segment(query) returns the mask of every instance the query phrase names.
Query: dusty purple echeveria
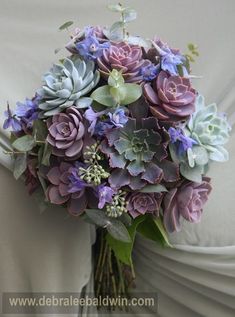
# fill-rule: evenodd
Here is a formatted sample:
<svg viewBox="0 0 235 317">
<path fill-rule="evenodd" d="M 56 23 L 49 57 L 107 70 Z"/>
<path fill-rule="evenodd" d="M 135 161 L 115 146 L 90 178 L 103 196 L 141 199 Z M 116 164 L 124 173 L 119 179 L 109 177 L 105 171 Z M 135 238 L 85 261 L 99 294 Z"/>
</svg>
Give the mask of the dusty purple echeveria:
<svg viewBox="0 0 235 317">
<path fill-rule="evenodd" d="M 155 216 L 159 216 L 159 211 L 163 196 L 162 193 L 149 193 L 133 192 L 127 199 L 127 209 L 130 214 L 134 219 L 138 216 L 148 213 L 154 214 Z"/>
<path fill-rule="evenodd" d="M 108 79 L 110 72 L 114 69 L 121 71 L 125 82 L 132 83 L 139 83 L 143 81 L 143 77 L 141 74 L 141 68 L 151 65 L 151 62 L 148 60 L 144 60 L 142 56 L 142 51 L 140 47 L 136 45 L 130 45 L 124 42 L 118 43 L 112 43 L 109 48 L 104 50 L 102 56 L 97 60 L 100 73 L 103 78 Z"/>
<path fill-rule="evenodd" d="M 57 156 L 62 157 L 69 159 L 75 159 L 79 157 L 81 153 L 83 146 L 83 139 L 85 132 L 85 128 L 83 123 L 83 119 L 79 111 L 75 107 L 71 107 L 66 110 L 66 113 L 60 113 L 55 115 L 47 120 L 47 124 L 49 133 L 47 137 L 47 141 L 52 147 L 52 153 Z"/>
<path fill-rule="evenodd" d="M 177 188 L 172 189 L 165 195 L 163 203 L 164 203 L 164 225 L 168 232 L 179 231 L 181 230 L 180 218 L 182 217 L 188 221 L 194 223 L 200 222 L 204 204 L 205 204 L 208 199 L 208 196 L 212 188 L 210 184 L 210 178 L 204 177 L 202 183 L 188 182 Z"/>
<path fill-rule="evenodd" d="M 149 83 L 144 84 L 144 94 L 146 98 L 150 105 L 150 109 L 152 114 L 160 120 L 169 122 L 174 121 L 180 121 L 185 119 L 195 111 L 195 102 L 196 94 L 195 90 L 191 86 L 191 84 L 188 78 L 177 76 L 170 76 L 166 71 L 161 71 L 159 75 L 152 85 Z"/>
<path fill-rule="evenodd" d="M 62 162 L 59 166 L 53 167 L 48 171 L 47 178 L 50 183 L 51 183 L 47 190 L 47 196 L 50 202 L 53 204 L 61 205 L 67 203 L 68 212 L 74 215 L 80 215 L 85 209 L 87 205 L 87 200 L 85 188 L 86 188 L 86 183 L 79 179 L 78 172 L 78 167 L 77 167 L 70 163 Z"/>
</svg>

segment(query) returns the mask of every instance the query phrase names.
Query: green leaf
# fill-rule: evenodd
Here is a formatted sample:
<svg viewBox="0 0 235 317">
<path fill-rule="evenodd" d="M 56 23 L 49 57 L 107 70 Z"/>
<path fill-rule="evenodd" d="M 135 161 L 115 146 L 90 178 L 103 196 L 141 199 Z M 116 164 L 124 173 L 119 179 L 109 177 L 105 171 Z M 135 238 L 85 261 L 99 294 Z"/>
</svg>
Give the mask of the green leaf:
<svg viewBox="0 0 235 317">
<path fill-rule="evenodd" d="M 125 82 L 123 77 L 121 73 L 122 72 L 120 72 L 115 69 L 113 69 L 109 76 L 108 81 L 108 85 L 114 87 L 118 88 L 118 87 L 123 85 Z"/>
<path fill-rule="evenodd" d="M 110 89 L 110 93 L 116 102 L 117 104 L 121 104 L 123 99 L 125 98 L 126 91 L 124 90 L 123 92 L 122 87 L 122 86 L 118 88 L 112 87 Z"/>
<path fill-rule="evenodd" d="M 123 19 L 124 23 L 128 23 L 136 19 L 137 17 L 137 12 L 133 9 L 129 8 L 125 8 L 127 9 L 124 9 L 123 14 Z"/>
<path fill-rule="evenodd" d="M 122 5 L 120 4 L 111 4 L 107 6 L 108 9 L 114 12 L 122 12 L 124 9 Z"/>
<path fill-rule="evenodd" d="M 124 93 L 125 93 L 125 96 L 123 100 L 122 98 L 121 104 L 123 105 L 127 105 L 132 103 L 140 98 L 142 94 L 142 89 L 140 85 L 134 84 L 128 84 L 130 83 L 123 85 L 121 89 L 126 90 L 124 91 L 126 92 L 122 92 L 124 96 Z"/>
<path fill-rule="evenodd" d="M 15 178 L 15 179 L 19 179 L 20 177 L 25 171 L 27 167 L 27 157 L 26 153 L 22 153 L 24 154 L 18 154 L 14 162 L 13 174 Z"/>
<path fill-rule="evenodd" d="M 13 142 L 12 146 L 19 151 L 26 152 L 32 150 L 36 143 L 34 139 L 31 135 L 26 135 L 24 136 L 19 138 Z"/>
<path fill-rule="evenodd" d="M 46 123 L 41 120 L 36 120 L 35 122 L 34 120 L 33 129 L 33 135 L 38 142 L 38 140 L 41 141 L 45 141 L 45 140 L 47 136 L 47 132 L 48 134 Z"/>
<path fill-rule="evenodd" d="M 144 188 L 140 190 L 140 192 L 145 193 L 154 193 L 167 192 L 167 190 L 165 186 L 158 184 L 156 185 L 148 185 L 144 187 Z"/>
<path fill-rule="evenodd" d="M 154 221 L 160 232 L 164 240 L 165 245 L 169 247 L 173 247 L 172 246 L 169 241 L 166 230 L 165 229 L 163 225 L 162 221 L 160 217 L 156 218 L 154 218 Z"/>
<path fill-rule="evenodd" d="M 71 21 L 67 21 L 69 22 L 66 22 L 59 27 L 60 32 L 61 31 L 65 29 L 67 29 L 75 22 Z"/>
<path fill-rule="evenodd" d="M 47 185 L 44 177 L 41 176 L 40 172 L 37 172 L 37 175 L 40 182 L 42 188 L 44 192 L 45 195 L 47 190 Z M 45 201 L 45 198 L 44 199 Z"/>
<path fill-rule="evenodd" d="M 62 48 L 58 48 L 54 50 L 55 55 L 56 54 L 60 51 L 62 50 Z"/>
<path fill-rule="evenodd" d="M 46 142 L 44 146 L 43 154 L 42 158 L 41 163 L 46 166 L 50 166 L 50 159 L 52 152 L 52 148 L 49 143 Z"/>
<path fill-rule="evenodd" d="M 120 221 L 116 219 L 110 219 L 110 223 L 106 226 L 107 230 L 112 237 L 117 240 L 120 241 L 128 243 L 131 242 L 131 238 L 127 229 L 124 224 Z"/>
<path fill-rule="evenodd" d="M 104 212 L 104 211 L 97 209 L 86 209 L 85 212 L 88 217 L 92 220 L 93 224 L 97 225 L 98 226 L 103 227 L 107 226 L 110 222 L 110 218 L 108 218 Z"/>
<path fill-rule="evenodd" d="M 123 22 L 119 21 L 118 21 L 114 23 L 113 23 L 111 27 L 110 26 L 110 31 L 111 35 L 112 33 L 116 33 L 117 31 L 122 30 L 125 24 Z"/>
<path fill-rule="evenodd" d="M 163 246 L 171 246 L 168 240 L 167 235 L 164 228 L 163 229 L 163 225 L 160 224 L 160 219 L 159 217 L 159 222 L 156 222 L 156 221 L 153 217 L 148 215 L 145 219 L 145 221 L 141 223 L 138 227 L 137 231 L 146 238 L 161 244 Z"/>
<path fill-rule="evenodd" d="M 110 93 L 110 89 L 108 85 L 97 88 L 93 93 L 92 93 L 90 97 L 94 100 L 101 104 L 106 106 L 109 107 L 113 107 L 117 104 L 113 97 L 112 97 Z"/>
<path fill-rule="evenodd" d="M 135 218 L 131 226 L 127 228 L 128 231 L 131 238 L 131 242 L 130 243 L 126 243 L 121 241 L 119 241 L 114 238 L 109 234 L 107 234 L 106 238 L 109 245 L 114 252 L 116 257 L 122 262 L 128 265 L 132 265 L 132 252 L 136 234 L 137 228 L 139 224 L 143 222 L 145 218 L 145 216 L 140 216 L 136 218 Z"/>
</svg>

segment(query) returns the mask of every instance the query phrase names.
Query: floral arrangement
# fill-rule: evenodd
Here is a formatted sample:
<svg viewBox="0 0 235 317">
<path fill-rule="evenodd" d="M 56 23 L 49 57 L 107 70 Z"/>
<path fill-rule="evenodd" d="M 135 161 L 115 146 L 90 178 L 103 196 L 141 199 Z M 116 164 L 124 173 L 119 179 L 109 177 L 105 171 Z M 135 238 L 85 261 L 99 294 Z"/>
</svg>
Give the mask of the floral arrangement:
<svg viewBox="0 0 235 317">
<path fill-rule="evenodd" d="M 72 217 L 81 217 L 99 228 L 95 251 L 96 257 L 95 286 L 97 294 L 111 294 L 116 295 L 126 293 L 134 278 L 134 270 L 131 254 L 137 232 L 147 238 L 169 246 L 168 233 L 179 231 L 183 220 L 197 224 L 201 219 L 203 208 L 211 191 L 210 177 L 205 176 L 212 161 L 223 162 L 228 160 L 228 153 L 223 145 L 229 140 L 230 127 L 224 114 L 219 114 L 215 104 L 206 105 L 203 97 L 193 88 L 190 64 L 198 54 L 196 45 L 188 44 L 189 53 L 183 54 L 157 38 L 147 40 L 131 35 L 127 32 L 127 25 L 136 18 L 136 12 L 119 4 L 108 6 L 113 11 L 121 14 L 121 18 L 110 27 L 90 26 L 73 31 L 66 46 L 69 55 L 58 62 L 43 76 L 43 82 L 33 98 L 17 103 L 15 111 L 7 108 L 4 129 L 10 128 L 13 151 L 8 153 L 14 157 L 14 175 L 17 179 L 23 175 L 30 194 L 43 193 L 42 202 L 64 206 Z M 60 29 L 68 29 L 73 22 L 66 22 Z"/>
</svg>

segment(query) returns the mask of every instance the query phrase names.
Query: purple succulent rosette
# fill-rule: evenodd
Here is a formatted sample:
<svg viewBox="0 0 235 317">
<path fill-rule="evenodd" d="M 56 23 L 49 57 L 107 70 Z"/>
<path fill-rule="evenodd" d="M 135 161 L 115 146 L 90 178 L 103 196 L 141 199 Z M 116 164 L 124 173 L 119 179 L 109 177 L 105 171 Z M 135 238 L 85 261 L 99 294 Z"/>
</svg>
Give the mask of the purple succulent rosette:
<svg viewBox="0 0 235 317">
<path fill-rule="evenodd" d="M 52 154 L 58 157 L 62 157 L 67 159 L 74 160 L 80 156 L 83 148 L 83 142 L 85 131 L 84 122 L 83 124 L 84 119 L 78 110 L 73 107 L 69 107 L 65 113 L 60 113 L 55 115 L 51 118 L 47 119 L 48 135 L 46 140 L 52 147 Z"/>
<path fill-rule="evenodd" d="M 152 86 L 148 83 L 145 84 L 144 89 L 144 93 L 147 100 L 150 104 L 150 110 L 153 115 L 162 121 L 180 121 L 189 117 L 195 110 L 195 104 L 196 92 L 191 86 L 190 80 L 188 78 L 177 76 L 173 76 L 162 70 L 159 75 L 155 81 Z"/>
<path fill-rule="evenodd" d="M 197 48 L 193 43 L 188 45 L 189 52 L 184 54 L 165 43 L 155 36 L 152 41 L 131 35 L 127 30 L 128 24 L 137 17 L 134 9 L 117 4 L 108 6 L 110 10 L 121 14 L 121 18 L 110 27 L 88 26 L 82 29 L 76 28 L 72 31 L 66 47 L 70 55 L 55 63 L 43 77 L 42 84 L 32 98 L 26 98 L 24 102 L 17 102 L 14 111 L 7 105 L 3 128 L 11 130 L 12 149 L 3 149 L 14 158 L 14 175 L 16 179 L 23 177 L 29 193 L 43 197 L 40 208 L 45 208 L 48 203 L 63 206 L 71 216 L 80 217 L 97 227 L 95 290 L 97 296 L 119 290 L 119 294 L 126 294 L 132 280 L 133 266 L 131 255 L 136 232 L 169 247 L 168 234 L 182 229 L 182 221 L 197 223 L 201 221 L 204 206 L 212 189 L 210 179 L 206 175 L 211 161 L 222 162 L 228 160 L 229 155 L 224 146 L 229 140 L 230 127 L 225 115 L 220 114 L 215 104 L 206 105 L 204 99 L 193 87 L 190 61 L 198 55 Z M 61 26 L 60 30 L 69 28 L 71 21 Z M 110 277 L 103 279 L 103 272 Z"/>
<path fill-rule="evenodd" d="M 183 218 L 188 221 L 194 223 L 200 222 L 204 206 L 208 199 L 208 195 L 209 195 L 212 189 L 210 182 L 210 178 L 204 176 L 202 183 L 188 182 L 177 188 L 172 189 L 165 195 L 164 200 L 164 222 L 165 226 L 169 232 L 180 231 L 181 228 L 180 219 Z"/>
</svg>

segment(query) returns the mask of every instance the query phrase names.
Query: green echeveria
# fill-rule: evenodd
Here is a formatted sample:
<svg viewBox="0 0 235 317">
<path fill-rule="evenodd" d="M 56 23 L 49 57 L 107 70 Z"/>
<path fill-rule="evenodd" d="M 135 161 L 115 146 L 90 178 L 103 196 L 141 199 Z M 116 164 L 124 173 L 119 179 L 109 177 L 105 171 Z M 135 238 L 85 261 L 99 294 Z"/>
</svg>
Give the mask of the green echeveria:
<svg viewBox="0 0 235 317">
<path fill-rule="evenodd" d="M 198 95 L 196 102 L 196 112 L 192 116 L 187 126 L 187 130 L 186 131 L 187 135 L 194 139 L 199 144 L 192 147 L 192 152 L 196 151 L 198 153 L 193 153 L 192 158 L 195 157 L 194 162 L 191 160 L 190 165 L 199 164 L 200 166 L 200 160 L 204 165 L 210 160 L 222 162 L 227 161 L 229 156 L 227 150 L 222 146 L 228 142 L 229 138 L 230 125 L 229 125 L 225 116 L 218 114 L 216 104 L 213 104 L 206 106 L 205 105 L 204 97 Z"/>
<path fill-rule="evenodd" d="M 203 96 L 199 95 L 196 100 L 196 111 L 191 117 L 184 130 L 184 134 L 198 142 L 186 151 L 188 153 L 179 155 L 174 145 L 170 145 L 171 154 L 174 161 L 180 162 L 180 171 L 183 176 L 193 181 L 200 182 L 202 178 L 202 174 L 204 174 L 210 160 L 213 161 L 223 162 L 228 160 L 229 154 L 223 145 L 227 143 L 229 139 L 229 132 L 231 128 L 225 116 L 218 114 L 216 104 L 213 104 L 206 106 Z"/>
<path fill-rule="evenodd" d="M 78 58 L 71 59 L 65 58 L 61 64 L 54 64 L 51 70 L 43 76 L 43 80 L 44 84 L 41 89 L 39 89 L 37 93 L 41 98 L 41 102 L 38 107 L 42 110 L 43 116 L 51 116 L 59 113 L 64 110 L 64 109 L 73 105 L 78 108 L 87 108 L 91 103 L 93 99 L 84 96 L 92 90 L 97 84 L 99 80 L 99 72 L 95 69 L 95 65 L 93 61 L 83 61 Z"/>
</svg>

